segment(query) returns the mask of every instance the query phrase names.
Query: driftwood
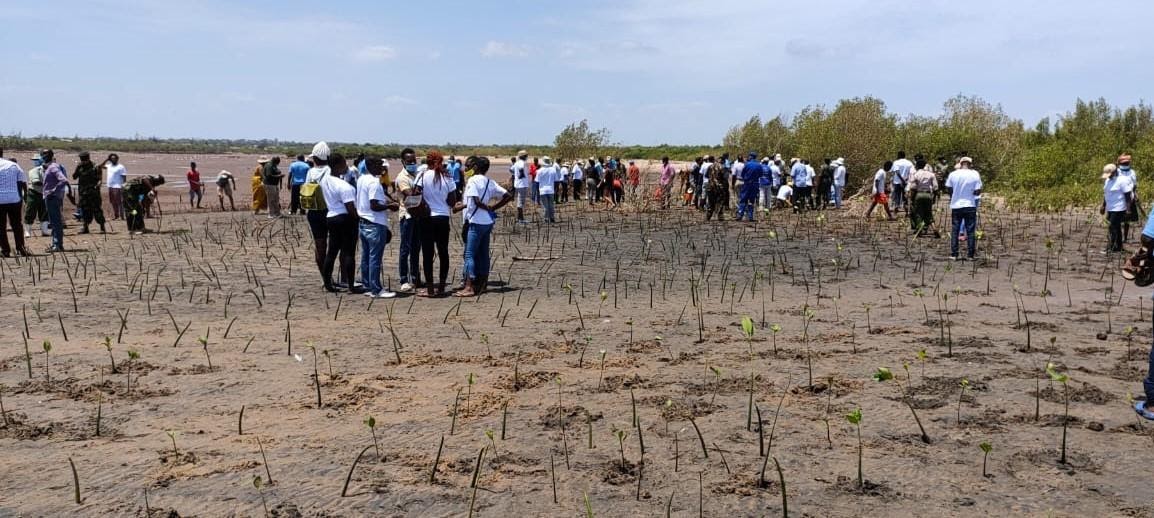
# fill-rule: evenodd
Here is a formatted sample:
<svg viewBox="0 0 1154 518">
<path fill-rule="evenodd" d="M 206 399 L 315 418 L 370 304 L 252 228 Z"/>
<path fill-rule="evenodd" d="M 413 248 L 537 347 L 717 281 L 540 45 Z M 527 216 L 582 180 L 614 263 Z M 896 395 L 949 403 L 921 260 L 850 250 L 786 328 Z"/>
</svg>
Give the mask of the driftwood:
<svg viewBox="0 0 1154 518">
<path fill-rule="evenodd" d="M 558 260 L 563 258 L 559 256 L 541 257 L 529 257 L 513 256 L 512 259 L 514 261 L 545 261 Z"/>
</svg>

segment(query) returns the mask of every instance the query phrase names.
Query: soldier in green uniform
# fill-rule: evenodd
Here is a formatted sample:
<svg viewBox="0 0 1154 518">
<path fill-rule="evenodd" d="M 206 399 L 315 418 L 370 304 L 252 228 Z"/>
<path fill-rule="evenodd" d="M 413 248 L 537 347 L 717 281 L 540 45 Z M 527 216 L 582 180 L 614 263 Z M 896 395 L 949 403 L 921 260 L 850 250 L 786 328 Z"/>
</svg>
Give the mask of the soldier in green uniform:
<svg viewBox="0 0 1154 518">
<path fill-rule="evenodd" d="M 79 207 L 82 213 L 83 227 L 79 234 L 89 234 L 89 224 L 94 220 L 99 224 L 101 233 L 105 233 L 105 219 L 102 208 L 102 199 L 100 189 L 102 174 L 100 169 L 91 161 L 89 152 L 85 151 L 79 154 L 80 162 L 74 171 L 73 178 L 77 183 L 79 194 Z"/>
<path fill-rule="evenodd" d="M 28 177 L 29 181 L 25 196 L 25 213 L 24 217 L 25 229 L 25 237 L 30 237 L 29 229 L 35 221 L 48 222 L 47 211 L 43 196 L 44 172 L 43 161 L 38 156 L 31 159 L 34 167 L 28 171 Z"/>
</svg>

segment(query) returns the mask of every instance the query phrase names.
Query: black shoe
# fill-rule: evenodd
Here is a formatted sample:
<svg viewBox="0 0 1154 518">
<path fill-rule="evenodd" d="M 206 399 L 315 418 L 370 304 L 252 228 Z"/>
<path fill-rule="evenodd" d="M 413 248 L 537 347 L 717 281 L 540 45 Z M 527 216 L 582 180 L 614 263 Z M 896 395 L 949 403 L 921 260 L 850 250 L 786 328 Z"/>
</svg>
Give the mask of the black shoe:
<svg viewBox="0 0 1154 518">
<path fill-rule="evenodd" d="M 325 284 L 324 287 L 325 291 L 332 293 L 338 293 L 342 291 L 342 290 L 331 284 Z"/>
<path fill-rule="evenodd" d="M 352 294 L 362 294 L 366 292 L 367 290 L 366 291 L 363 287 L 357 286 L 353 286 L 355 287 L 349 288 L 348 292 Z"/>
</svg>

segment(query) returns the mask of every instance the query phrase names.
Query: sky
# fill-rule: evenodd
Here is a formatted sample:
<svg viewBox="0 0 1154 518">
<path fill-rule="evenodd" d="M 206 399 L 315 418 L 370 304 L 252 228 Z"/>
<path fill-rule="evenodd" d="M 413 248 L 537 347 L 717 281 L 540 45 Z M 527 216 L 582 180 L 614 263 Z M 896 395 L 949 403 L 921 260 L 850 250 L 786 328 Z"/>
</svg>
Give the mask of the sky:
<svg viewBox="0 0 1154 518">
<path fill-rule="evenodd" d="M 1154 47 L 1143 28 L 1154 16 L 1154 2 L 1143 0 L 919 0 L 815 0 L 788 2 L 757 0 L 435 0 L 411 1 L 331 0 L 323 3 L 288 0 L 0 0 L 0 64 L 0 134 L 73 136 L 238 138 L 383 143 L 548 144 L 565 125 L 586 118 L 593 128 L 608 128 L 614 141 L 625 144 L 716 144 L 730 127 L 758 113 L 763 119 L 866 94 L 881 98 L 895 114 L 937 115 L 946 99 L 959 94 L 981 96 L 1032 126 L 1038 119 L 1071 110 L 1075 100 L 1104 98 L 1118 106 L 1138 103 L 1154 84 Z"/>
</svg>

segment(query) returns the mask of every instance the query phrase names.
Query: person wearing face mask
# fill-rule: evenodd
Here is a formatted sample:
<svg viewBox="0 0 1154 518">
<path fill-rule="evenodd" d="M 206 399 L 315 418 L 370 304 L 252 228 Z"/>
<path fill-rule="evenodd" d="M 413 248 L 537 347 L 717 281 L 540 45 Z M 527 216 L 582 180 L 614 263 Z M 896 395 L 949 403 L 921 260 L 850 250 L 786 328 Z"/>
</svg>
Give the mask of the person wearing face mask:
<svg viewBox="0 0 1154 518">
<path fill-rule="evenodd" d="M 1128 154 L 1124 154 L 1118 157 L 1117 164 L 1117 172 L 1118 176 L 1127 178 L 1133 186 L 1133 191 L 1131 194 L 1131 202 L 1127 213 L 1122 223 L 1123 242 L 1129 242 L 1132 237 L 1130 223 L 1140 221 L 1141 215 L 1141 205 L 1137 197 L 1138 176 L 1131 166 L 1132 157 Z"/>
<path fill-rule="evenodd" d="M 399 248 L 398 271 L 399 280 L 402 284 L 400 288 L 401 292 L 410 293 L 421 285 L 419 257 L 420 245 L 415 229 L 417 223 L 407 209 L 405 204 L 401 203 L 398 211 L 399 229 Z M 408 196 L 412 191 L 413 184 L 418 168 L 415 151 L 411 148 L 405 148 L 401 154 L 402 168 L 394 182 L 396 189 L 404 196 Z"/>
</svg>

